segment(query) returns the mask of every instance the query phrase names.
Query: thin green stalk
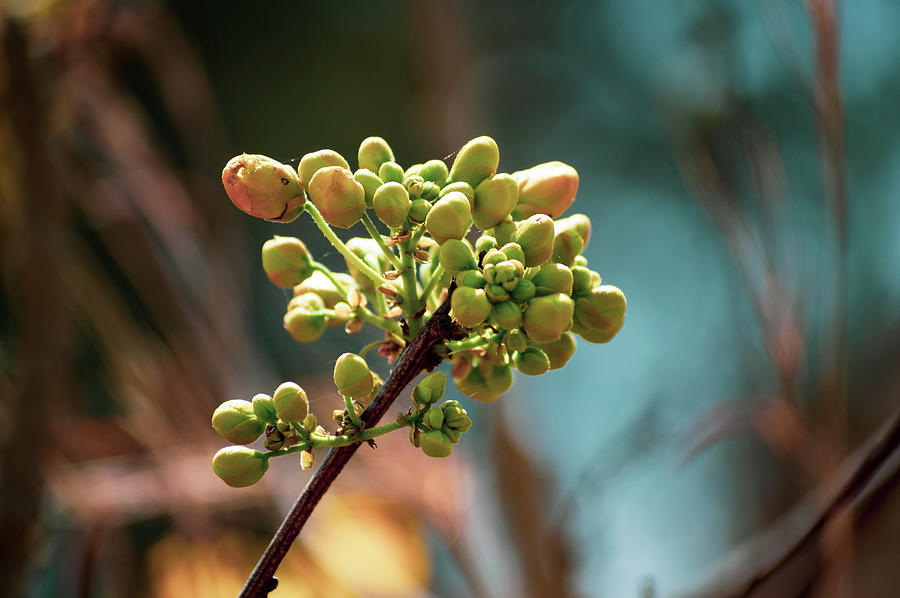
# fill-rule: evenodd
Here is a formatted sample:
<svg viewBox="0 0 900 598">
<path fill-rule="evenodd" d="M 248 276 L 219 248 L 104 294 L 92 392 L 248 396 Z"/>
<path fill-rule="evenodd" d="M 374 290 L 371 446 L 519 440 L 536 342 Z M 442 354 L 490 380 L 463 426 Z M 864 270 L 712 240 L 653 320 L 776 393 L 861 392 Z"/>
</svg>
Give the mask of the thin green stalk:
<svg viewBox="0 0 900 598">
<path fill-rule="evenodd" d="M 340 240 L 312 203 L 308 201 L 305 205 L 305 209 L 311 216 L 325 237 L 345 258 L 350 263 L 357 267 L 361 272 L 375 283 L 376 287 L 382 285 L 388 284 L 387 280 L 359 258 Z"/>
<path fill-rule="evenodd" d="M 349 417 L 354 426 L 359 429 L 363 428 L 363 424 L 359 416 L 356 412 L 351 398 L 347 396 L 344 396 L 345 405 Z"/>
<path fill-rule="evenodd" d="M 411 239 L 405 245 L 401 252 L 403 261 L 402 277 L 405 295 L 403 306 L 404 312 L 407 317 L 407 323 L 409 327 L 409 339 L 414 338 L 421 328 L 423 324 L 422 317 L 417 318 L 413 317 L 420 309 L 417 291 L 417 282 L 415 266 L 415 261 L 412 255 L 414 247 Z"/>
<path fill-rule="evenodd" d="M 401 333 L 399 325 L 391 319 L 380 317 L 361 305 L 357 309 L 357 316 L 360 320 L 374 325 L 386 331 L 393 332 L 399 334 Z M 314 268 L 319 271 L 328 278 L 338 291 L 342 298 L 349 304 L 349 296 L 347 290 L 327 267 L 315 261 Z M 375 295 L 379 297 L 382 295 L 376 291 Z"/>
<path fill-rule="evenodd" d="M 421 296 L 423 305 L 425 305 L 428 298 L 445 272 L 442 266 L 438 265 L 434 271 L 433 274 L 423 289 Z"/>
<path fill-rule="evenodd" d="M 363 213 L 361 220 L 372 238 L 374 239 L 390 262 L 398 271 L 401 267 L 401 262 L 394 252 L 386 245 L 380 233 L 367 213 Z"/>
<path fill-rule="evenodd" d="M 477 335 L 458 341 L 445 343 L 445 347 L 452 353 L 466 350 L 474 348 L 493 342 L 498 342 L 502 339 L 502 335 L 497 334 L 485 338 Z"/>
</svg>

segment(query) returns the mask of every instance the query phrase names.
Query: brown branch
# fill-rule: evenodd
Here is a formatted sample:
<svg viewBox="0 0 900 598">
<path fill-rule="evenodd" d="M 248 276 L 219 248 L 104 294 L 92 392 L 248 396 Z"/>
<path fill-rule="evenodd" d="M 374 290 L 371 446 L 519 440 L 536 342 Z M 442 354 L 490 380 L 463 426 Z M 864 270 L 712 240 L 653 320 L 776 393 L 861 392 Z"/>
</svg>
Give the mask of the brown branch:
<svg viewBox="0 0 900 598">
<path fill-rule="evenodd" d="M 276 533 L 248 579 L 240 594 L 240 598 L 258 598 L 266 596 L 278 584 L 273 575 L 319 501 L 359 447 L 360 443 L 348 446 L 331 449 L 326 458 L 295 503 Z M 464 337 L 463 330 L 449 317 L 450 299 L 450 294 L 402 354 L 387 380 L 361 417 L 366 427 L 374 425 L 382 418 L 399 395 L 420 372 L 433 369 L 442 361 L 433 350 L 435 345 L 445 340 L 456 340 Z"/>
</svg>

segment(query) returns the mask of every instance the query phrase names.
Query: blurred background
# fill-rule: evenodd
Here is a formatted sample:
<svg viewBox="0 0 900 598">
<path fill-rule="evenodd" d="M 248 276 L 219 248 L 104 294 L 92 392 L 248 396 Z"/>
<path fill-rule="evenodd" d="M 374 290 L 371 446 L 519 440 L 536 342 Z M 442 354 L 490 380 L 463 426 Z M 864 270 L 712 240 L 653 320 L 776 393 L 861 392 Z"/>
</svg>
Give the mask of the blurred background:
<svg viewBox="0 0 900 598">
<path fill-rule="evenodd" d="M 900 547 L 897 409 L 900 405 L 900 112 L 900 4 L 892 0 L 716 0 L 684 2 L 641 0 L 355 2 L 100 0 L 6 0 L 0 3 L 0 504 L 0 594 L 14 596 L 231 596 L 237 593 L 272 533 L 310 476 L 294 463 L 275 463 L 263 483 L 250 489 L 229 489 L 214 476 L 209 461 L 221 444 L 208 420 L 220 401 L 272 391 L 283 379 L 301 382 L 321 415 L 341 404 L 330 380 L 334 357 L 378 338 L 373 331 L 350 337 L 334 328 L 314 345 L 296 345 L 280 325 L 288 295 L 269 284 L 259 264 L 259 246 L 274 233 L 300 236 L 329 266 L 343 263 L 306 218 L 284 226 L 249 218 L 234 209 L 221 189 L 220 171 L 230 156 L 247 151 L 289 162 L 326 146 L 352 159 L 363 137 L 383 135 L 403 165 L 451 155 L 468 139 L 487 133 L 499 142 L 503 172 L 561 159 L 578 169 L 582 183 L 573 210 L 590 215 L 595 229 L 586 255 L 605 280 L 622 288 L 630 301 L 626 326 L 610 345 L 581 344 L 567 368 L 534 379 L 519 376 L 511 392 L 489 406 L 462 399 L 477 425 L 448 460 L 429 460 L 398 436 L 360 453 L 314 515 L 279 572 L 281 584 L 271 596 L 669 596 L 895 596 Z"/>
</svg>

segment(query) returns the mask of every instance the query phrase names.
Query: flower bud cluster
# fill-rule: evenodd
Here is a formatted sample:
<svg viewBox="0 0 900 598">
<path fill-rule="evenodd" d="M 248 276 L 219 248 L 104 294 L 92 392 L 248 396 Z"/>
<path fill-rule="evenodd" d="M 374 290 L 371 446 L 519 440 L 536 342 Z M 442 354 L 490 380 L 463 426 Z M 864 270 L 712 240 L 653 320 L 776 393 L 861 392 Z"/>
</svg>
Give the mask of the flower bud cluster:
<svg viewBox="0 0 900 598">
<path fill-rule="evenodd" d="M 451 454 L 453 445 L 459 442 L 461 435 L 469 429 L 472 423 L 465 410 L 457 400 L 446 401 L 440 405 L 434 405 L 443 395 L 446 383 L 446 375 L 441 372 L 434 372 L 422 380 L 413 390 L 413 402 L 418 411 L 418 417 L 414 420 L 409 432 L 410 442 L 430 457 L 445 457 Z"/>
</svg>

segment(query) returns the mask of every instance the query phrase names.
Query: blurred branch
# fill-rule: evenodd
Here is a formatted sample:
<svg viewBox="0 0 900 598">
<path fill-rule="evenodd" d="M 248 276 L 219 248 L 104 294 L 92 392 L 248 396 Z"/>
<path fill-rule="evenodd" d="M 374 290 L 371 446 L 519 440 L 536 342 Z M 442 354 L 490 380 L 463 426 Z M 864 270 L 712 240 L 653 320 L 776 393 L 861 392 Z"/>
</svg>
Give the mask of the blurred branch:
<svg viewBox="0 0 900 598">
<path fill-rule="evenodd" d="M 243 598 L 255 598 L 266 596 L 277 584 L 273 577 L 276 570 L 322 497 L 359 447 L 359 443 L 330 450 L 326 458 L 295 503 L 276 533 L 248 579 L 240 595 Z M 402 391 L 422 370 L 431 370 L 441 362 L 432 349 L 443 340 L 454 340 L 464 338 L 463 332 L 449 315 L 451 294 L 455 287 L 451 284 L 450 293 L 442 305 L 438 308 L 401 356 L 385 382 L 361 417 L 366 427 L 376 424 L 384 415 Z"/>
</svg>

